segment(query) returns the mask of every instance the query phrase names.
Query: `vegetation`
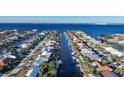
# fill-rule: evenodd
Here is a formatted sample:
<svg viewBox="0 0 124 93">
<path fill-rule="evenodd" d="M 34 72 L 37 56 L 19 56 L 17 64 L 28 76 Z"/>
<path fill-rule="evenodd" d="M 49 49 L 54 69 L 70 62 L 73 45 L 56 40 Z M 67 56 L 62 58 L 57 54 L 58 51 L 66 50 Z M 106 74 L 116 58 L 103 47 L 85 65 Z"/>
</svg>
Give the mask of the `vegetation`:
<svg viewBox="0 0 124 93">
<path fill-rule="evenodd" d="M 96 74 L 94 75 L 100 75 L 101 73 L 101 71 L 97 70 L 96 69 L 94 73 Z"/>
<path fill-rule="evenodd" d="M 27 67 L 23 67 L 16 75 L 16 77 L 24 77 L 28 70 L 28 68 Z"/>
<path fill-rule="evenodd" d="M 107 39 L 111 38 L 110 37 L 109 35 L 105 34 L 101 34 L 100 37 Z"/>
<path fill-rule="evenodd" d="M 6 67 L 0 71 L 3 73 L 7 73 L 6 74 L 10 72 L 11 70 L 12 72 L 13 67 L 11 66 L 7 66 L 9 67 Z"/>
<path fill-rule="evenodd" d="M 111 63 L 107 57 L 103 60 L 103 65 L 107 65 Z"/>
<path fill-rule="evenodd" d="M 42 63 L 39 67 L 39 73 L 38 77 L 52 77 L 56 76 L 56 62 L 54 61 L 50 62 L 46 62 Z"/>
<path fill-rule="evenodd" d="M 102 45 L 105 46 L 109 45 L 109 43 L 107 42 L 103 42 Z"/>
<path fill-rule="evenodd" d="M 114 70 L 115 73 L 119 75 L 120 75 L 121 70 L 117 68 L 117 69 Z"/>
<path fill-rule="evenodd" d="M 112 58 L 114 61 L 118 61 L 118 62 L 122 59 L 117 55 L 113 55 Z"/>
<path fill-rule="evenodd" d="M 80 58 L 81 55 L 80 52 L 79 52 L 76 44 L 74 43 L 73 42 L 71 37 L 68 37 L 68 41 L 72 44 L 72 51 L 75 52 L 75 56 L 76 58 L 79 62 L 81 66 L 81 70 L 82 69 L 84 74 L 86 75 L 84 76 L 89 76 L 87 75 L 92 74 L 92 71 L 88 63 L 88 60 L 87 60 L 83 58 L 84 57 Z"/>
<path fill-rule="evenodd" d="M 84 73 L 87 77 L 89 74 L 92 74 L 92 70 L 90 68 L 88 63 L 86 62 L 81 62 L 81 61 L 80 59 L 80 63 L 82 67 Z"/>
<path fill-rule="evenodd" d="M 116 65 L 112 64 L 111 67 L 112 69 L 116 69 Z"/>
<path fill-rule="evenodd" d="M 120 48 L 120 45 L 117 43 L 116 43 L 112 45 L 113 48 L 118 49 Z"/>
</svg>

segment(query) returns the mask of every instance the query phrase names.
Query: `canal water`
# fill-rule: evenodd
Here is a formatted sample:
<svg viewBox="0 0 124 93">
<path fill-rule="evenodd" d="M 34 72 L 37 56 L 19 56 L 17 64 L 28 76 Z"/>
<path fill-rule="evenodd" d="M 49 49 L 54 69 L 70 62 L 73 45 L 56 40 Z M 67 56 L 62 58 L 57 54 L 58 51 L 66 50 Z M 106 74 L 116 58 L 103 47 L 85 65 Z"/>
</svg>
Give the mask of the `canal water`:
<svg viewBox="0 0 124 93">
<path fill-rule="evenodd" d="M 65 36 L 64 32 L 61 32 L 60 41 L 61 39 L 60 44 L 60 48 L 61 46 L 60 53 L 60 59 L 62 62 L 62 64 L 59 69 L 57 75 L 59 77 L 78 77 L 82 76 L 82 73 L 81 73 L 79 68 L 77 67 L 76 66 L 76 62 L 73 62 L 72 56 L 71 55 L 71 51 L 68 45 L 68 42 Z"/>
</svg>

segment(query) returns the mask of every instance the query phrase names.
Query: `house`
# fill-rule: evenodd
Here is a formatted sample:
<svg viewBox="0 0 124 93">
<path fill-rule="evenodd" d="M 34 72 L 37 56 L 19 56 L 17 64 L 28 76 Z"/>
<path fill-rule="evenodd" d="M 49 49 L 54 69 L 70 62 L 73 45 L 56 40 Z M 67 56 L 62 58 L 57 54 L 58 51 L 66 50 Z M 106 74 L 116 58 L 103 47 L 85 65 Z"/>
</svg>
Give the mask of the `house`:
<svg viewBox="0 0 124 93">
<path fill-rule="evenodd" d="M 44 35 L 46 34 L 42 32 L 38 34 L 45 36 Z"/>
<path fill-rule="evenodd" d="M 107 66 L 102 66 L 98 61 L 94 61 L 92 64 L 93 66 L 97 66 L 98 68 L 98 70 L 103 71 L 112 71 L 113 69 Z"/>
<path fill-rule="evenodd" d="M 44 48 L 46 47 L 42 48 L 42 52 L 47 51 L 45 52 L 50 52 L 50 48 L 46 48 L 48 47 Z"/>
<path fill-rule="evenodd" d="M 77 43 L 78 47 L 81 49 L 85 47 L 82 43 Z"/>
<path fill-rule="evenodd" d="M 102 58 L 97 55 L 97 54 L 92 51 L 85 48 L 83 49 L 81 49 L 81 54 L 86 57 L 90 59 L 91 60 L 96 60 L 101 62 L 102 60 Z"/>
<path fill-rule="evenodd" d="M 43 57 L 45 57 L 47 55 L 47 51 L 43 51 L 41 55 Z"/>
<path fill-rule="evenodd" d="M 120 52 L 117 50 L 111 47 L 104 47 L 105 50 L 109 52 L 113 55 L 123 56 L 124 54 L 121 52 Z"/>
<path fill-rule="evenodd" d="M 114 73 L 115 72 L 109 71 L 104 71 L 100 73 L 105 77 L 117 77 L 119 76 Z"/>
<path fill-rule="evenodd" d="M 9 58 L 16 59 L 16 56 L 12 55 L 8 55 Z"/>
<path fill-rule="evenodd" d="M 0 70 L 9 65 L 12 60 L 12 58 L 7 58 L 0 60 Z"/>
<path fill-rule="evenodd" d="M 19 46 L 22 48 L 27 48 L 28 47 L 27 43 L 24 43 Z"/>
<path fill-rule="evenodd" d="M 38 74 L 39 65 L 43 62 L 41 57 L 40 56 L 39 54 L 35 60 L 34 66 L 30 68 L 26 74 L 27 77 L 36 77 Z"/>
</svg>

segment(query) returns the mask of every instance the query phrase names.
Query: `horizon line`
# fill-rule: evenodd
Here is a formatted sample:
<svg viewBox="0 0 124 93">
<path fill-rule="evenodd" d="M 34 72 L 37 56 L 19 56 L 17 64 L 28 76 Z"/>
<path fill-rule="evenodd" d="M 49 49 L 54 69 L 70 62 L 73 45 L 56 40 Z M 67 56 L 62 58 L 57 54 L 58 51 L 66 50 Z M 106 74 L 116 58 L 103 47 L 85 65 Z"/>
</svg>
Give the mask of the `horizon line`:
<svg viewBox="0 0 124 93">
<path fill-rule="evenodd" d="M 100 22 L 92 23 L 84 23 L 78 22 L 80 23 L 76 22 L 71 22 L 73 23 L 69 22 L 48 22 L 50 23 L 46 22 L 0 22 L 0 24 L 15 24 L 13 23 L 22 24 L 90 24 L 99 25 L 103 25 L 116 24 L 124 24 L 124 23 L 98 23 Z"/>
</svg>

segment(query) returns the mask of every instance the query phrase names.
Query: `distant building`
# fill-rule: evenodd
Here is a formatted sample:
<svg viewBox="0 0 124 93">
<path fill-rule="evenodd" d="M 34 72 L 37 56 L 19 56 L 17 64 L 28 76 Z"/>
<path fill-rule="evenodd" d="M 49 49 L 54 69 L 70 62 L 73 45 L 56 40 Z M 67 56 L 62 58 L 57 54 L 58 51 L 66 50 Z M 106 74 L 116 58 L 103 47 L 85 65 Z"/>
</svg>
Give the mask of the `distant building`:
<svg viewBox="0 0 124 93">
<path fill-rule="evenodd" d="M 104 47 L 105 50 L 109 52 L 113 55 L 123 56 L 124 54 L 121 52 L 120 52 L 117 50 L 111 47 Z"/>
</svg>

